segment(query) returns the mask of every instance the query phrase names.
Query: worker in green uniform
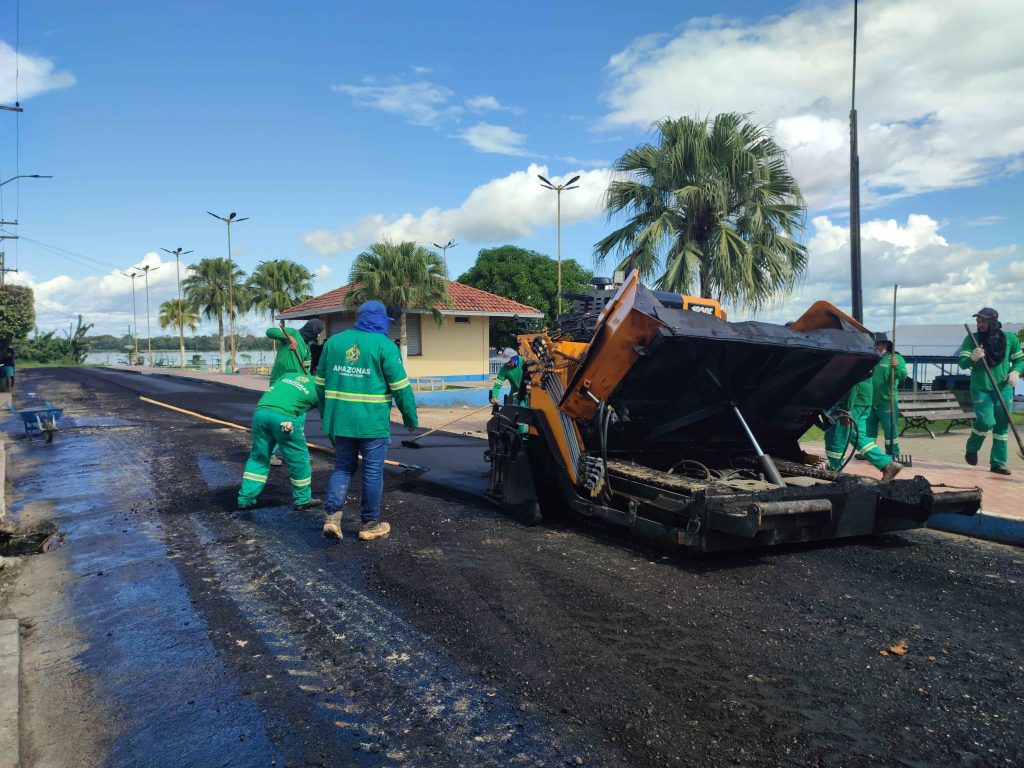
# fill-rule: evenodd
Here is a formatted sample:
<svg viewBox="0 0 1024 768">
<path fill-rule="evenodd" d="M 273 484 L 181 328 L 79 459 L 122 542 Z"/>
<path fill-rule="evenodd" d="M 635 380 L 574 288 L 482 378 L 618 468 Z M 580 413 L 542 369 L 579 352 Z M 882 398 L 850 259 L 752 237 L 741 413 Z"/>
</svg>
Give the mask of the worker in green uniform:
<svg viewBox="0 0 1024 768">
<path fill-rule="evenodd" d="M 522 405 L 518 398 L 518 394 L 521 386 L 524 370 L 524 364 L 519 354 L 513 354 L 499 370 L 491 391 L 490 402 L 495 405 L 499 404 L 498 397 L 505 382 L 510 384 L 513 403 L 517 405 Z"/>
<path fill-rule="evenodd" d="M 872 388 L 872 407 L 867 420 L 867 436 L 874 441 L 881 426 L 885 440 L 885 452 L 890 456 L 895 457 L 900 455 L 898 437 L 898 432 L 894 428 L 898 426 L 899 414 L 898 395 L 895 391 L 906 376 L 906 363 L 900 354 L 894 353 L 892 343 L 884 333 L 875 333 L 875 348 L 882 356 L 874 369 L 871 380 Z M 896 387 L 892 387 L 894 375 Z"/>
<path fill-rule="evenodd" d="M 389 319 L 384 305 L 377 301 L 368 301 L 359 306 L 356 327 L 331 336 L 323 348 L 315 378 L 318 401 L 324 432 L 335 445 L 336 462 L 327 487 L 323 533 L 326 538 L 341 539 L 342 511 L 351 479 L 356 470 L 360 454 L 362 458 L 361 540 L 370 540 L 389 534 L 390 524 L 380 519 L 383 490 L 383 468 L 390 440 L 390 415 L 392 398 L 399 409 L 406 427 L 411 433 L 418 425 L 415 399 L 402 363 L 400 350 L 387 335 Z"/>
<path fill-rule="evenodd" d="M 266 330 L 266 336 L 280 343 L 270 375 L 269 383 L 271 387 L 283 376 L 288 373 L 312 373 L 310 344 L 316 340 L 325 327 L 321 320 L 315 318 L 309 320 L 299 329 L 283 327 L 271 327 Z M 275 451 L 270 460 L 271 466 L 279 466 L 283 463 L 280 457 L 280 451 Z M 305 413 L 300 418 L 304 427 Z"/>
<path fill-rule="evenodd" d="M 316 388 L 312 376 L 300 373 L 286 373 L 259 400 L 252 420 L 252 446 L 249 458 L 246 463 L 238 499 L 238 509 L 252 509 L 268 478 L 271 454 L 276 445 L 280 447 L 291 480 L 294 508 L 299 511 L 319 506 L 321 500 L 311 498 L 311 470 L 308 449 L 303 429 L 305 413 L 318 405 Z"/>
<path fill-rule="evenodd" d="M 835 408 L 836 423 L 825 432 L 825 448 L 830 470 L 841 471 L 844 452 L 851 439 L 852 426 L 856 423 L 855 447 L 875 468 L 882 471 L 882 481 L 892 480 L 904 467 L 882 451 L 868 434 L 867 420 L 872 408 L 872 380 L 868 378 L 854 385 Z"/>
<path fill-rule="evenodd" d="M 972 466 L 977 464 L 979 452 L 989 431 L 993 431 L 993 441 L 990 454 L 990 471 L 1002 475 L 1011 475 L 1007 465 L 1009 424 L 1004 409 L 997 403 L 1000 396 L 1007 405 L 1012 402 L 1014 391 L 1024 371 L 1024 352 L 1016 335 L 1004 333 L 996 309 L 985 307 L 975 314 L 977 325 L 976 338 L 979 346 L 974 346 L 970 335 L 965 336 L 958 359 L 959 368 L 971 370 L 970 387 L 976 418 L 966 445 L 965 461 Z M 993 389 L 985 370 L 986 362 L 998 389 Z"/>
</svg>

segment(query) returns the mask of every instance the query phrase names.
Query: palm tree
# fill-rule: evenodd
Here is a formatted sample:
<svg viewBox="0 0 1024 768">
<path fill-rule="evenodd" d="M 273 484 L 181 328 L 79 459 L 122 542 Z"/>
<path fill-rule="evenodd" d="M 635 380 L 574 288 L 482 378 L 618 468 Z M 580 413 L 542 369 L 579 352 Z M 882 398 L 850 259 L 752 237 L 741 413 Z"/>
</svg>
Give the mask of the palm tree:
<svg viewBox="0 0 1024 768">
<path fill-rule="evenodd" d="M 725 112 L 712 119 L 667 119 L 654 124 L 660 134 L 658 145 L 646 144 L 627 151 L 613 167 L 621 175 L 608 186 L 604 206 L 609 217 L 624 211 L 630 216 L 626 223 L 594 245 L 598 264 L 614 250 L 622 257 L 620 269 L 633 259 L 643 278 L 655 275 L 658 288 L 688 294 L 695 286 L 702 297 L 732 300 L 754 310 L 789 293 L 807 268 L 807 249 L 795 239 L 803 229 L 805 205 L 797 183 L 787 169 L 785 153 L 764 128 L 750 123 L 745 115 Z"/>
<path fill-rule="evenodd" d="M 200 321 L 200 317 L 194 306 L 184 299 L 171 299 L 162 303 L 159 308 L 159 323 L 162 328 L 172 327 L 179 331 L 180 357 L 180 367 L 184 368 L 185 364 L 184 331 L 186 327 L 191 333 L 195 332 Z"/>
<path fill-rule="evenodd" d="M 252 307 L 258 311 L 268 313 L 273 324 L 274 315 L 312 297 L 312 273 L 304 266 L 296 262 L 284 259 L 260 262 L 247 281 Z"/>
<path fill-rule="evenodd" d="M 408 241 L 396 244 L 386 240 L 375 244 L 357 256 L 350 271 L 349 280 L 353 287 L 345 301 L 353 306 L 368 300 L 378 300 L 388 307 L 401 310 L 399 330 L 403 362 L 407 356 L 407 333 L 406 310 L 413 308 L 427 310 L 439 325 L 444 321 L 439 307 L 449 306 L 451 302 L 447 286 L 447 272 L 442 258 L 433 252 Z"/>
<path fill-rule="evenodd" d="M 200 310 L 206 318 L 217 317 L 221 373 L 225 370 L 224 317 L 228 309 L 229 302 L 228 277 L 228 261 L 223 258 L 206 258 L 189 267 L 189 274 L 183 282 L 186 303 Z M 232 290 L 234 302 L 233 314 L 237 317 L 239 310 L 244 312 L 248 307 L 248 292 L 243 282 L 245 273 L 232 262 L 231 270 L 234 283 Z"/>
</svg>

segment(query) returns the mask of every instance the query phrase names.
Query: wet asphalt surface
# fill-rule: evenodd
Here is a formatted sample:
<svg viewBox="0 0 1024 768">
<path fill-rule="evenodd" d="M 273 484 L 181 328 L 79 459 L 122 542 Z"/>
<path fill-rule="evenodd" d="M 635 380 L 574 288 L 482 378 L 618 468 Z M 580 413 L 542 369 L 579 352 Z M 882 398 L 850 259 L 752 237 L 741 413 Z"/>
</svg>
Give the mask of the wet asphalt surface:
<svg viewBox="0 0 1024 768">
<path fill-rule="evenodd" d="M 275 469 L 259 509 L 241 517 L 231 513 L 249 437 L 138 402 L 137 389 L 194 410 L 218 408 L 222 418 L 246 423 L 255 396 L 205 385 L 193 392 L 158 378 L 53 369 L 19 372 L 20 397 L 31 391 L 67 409 L 64 427 L 52 445 L 21 440 L 8 422 L 10 503 L 15 520 L 57 522 L 61 532 L 57 546 L 3 573 L 0 607 L 23 618 L 23 739 L 27 765 L 263 766 L 817 765 L 1020 766 L 1024 739 L 1023 550 L 923 530 L 842 544 L 692 559 L 566 521 L 529 529 L 462 495 L 390 477 L 384 515 L 394 527 L 391 537 L 368 545 L 356 541 L 354 515 L 346 514 L 344 541 L 325 542 L 317 514 L 292 512 L 286 474 Z M 314 454 L 314 488 L 324 489 L 330 464 Z"/>
</svg>

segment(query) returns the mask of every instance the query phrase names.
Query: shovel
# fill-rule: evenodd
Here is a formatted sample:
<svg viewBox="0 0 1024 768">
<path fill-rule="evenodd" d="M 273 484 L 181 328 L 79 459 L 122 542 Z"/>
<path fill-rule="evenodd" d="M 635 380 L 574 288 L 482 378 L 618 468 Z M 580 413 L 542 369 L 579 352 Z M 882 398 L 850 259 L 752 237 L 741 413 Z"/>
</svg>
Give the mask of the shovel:
<svg viewBox="0 0 1024 768">
<path fill-rule="evenodd" d="M 1013 433 L 1018 445 L 1018 454 L 1024 459 L 1024 443 L 1013 421 L 1010 410 L 1002 396 L 1001 389 L 997 384 L 991 371 L 988 365 L 987 360 L 984 355 L 981 358 L 989 381 L 997 395 L 1000 404 L 1006 416 L 1010 429 Z M 976 349 L 979 345 L 973 333 L 968 325 L 964 324 L 965 329 L 971 340 Z"/>
<path fill-rule="evenodd" d="M 462 415 L 438 427 L 433 428 L 414 438 L 407 440 L 402 440 L 401 445 L 411 448 L 420 449 L 423 448 L 415 442 L 433 433 L 443 429 L 458 421 L 486 410 L 492 408 L 491 404 Z"/>
</svg>

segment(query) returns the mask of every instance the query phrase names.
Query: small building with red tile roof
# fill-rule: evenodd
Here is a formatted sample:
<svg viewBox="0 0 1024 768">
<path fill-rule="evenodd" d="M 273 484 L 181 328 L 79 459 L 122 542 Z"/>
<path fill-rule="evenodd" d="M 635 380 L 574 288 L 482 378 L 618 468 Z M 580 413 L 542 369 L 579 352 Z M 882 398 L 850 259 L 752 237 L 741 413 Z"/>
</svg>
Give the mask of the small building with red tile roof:
<svg viewBox="0 0 1024 768">
<path fill-rule="evenodd" d="M 540 310 L 455 281 L 447 281 L 451 306 L 437 306 L 443 319 L 439 326 L 425 308 L 406 307 L 407 343 L 403 353 L 410 378 L 435 377 L 451 381 L 486 380 L 490 375 L 489 318 L 511 318 L 538 319 L 544 316 Z M 353 327 L 356 319 L 355 308 L 345 303 L 353 285 L 345 285 L 301 303 L 279 314 L 283 320 L 305 320 L 318 317 L 323 321 L 328 335 Z M 398 323 L 394 323 L 390 330 L 391 337 L 398 338 Z"/>
</svg>

